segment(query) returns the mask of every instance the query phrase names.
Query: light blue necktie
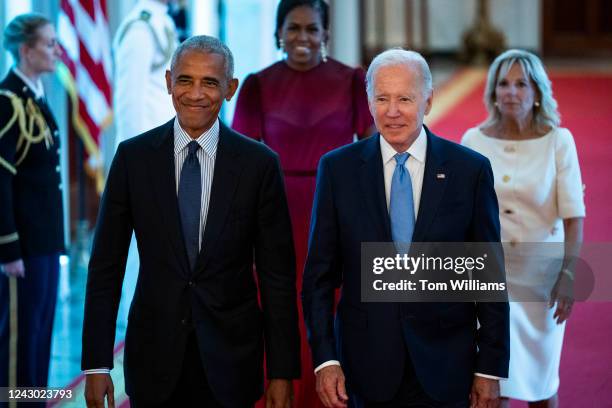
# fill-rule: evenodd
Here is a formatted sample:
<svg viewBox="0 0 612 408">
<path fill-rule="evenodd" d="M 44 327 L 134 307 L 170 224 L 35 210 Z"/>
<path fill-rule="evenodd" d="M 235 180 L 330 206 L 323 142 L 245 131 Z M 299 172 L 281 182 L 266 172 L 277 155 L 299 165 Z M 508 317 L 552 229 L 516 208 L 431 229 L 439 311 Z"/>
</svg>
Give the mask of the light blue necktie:
<svg viewBox="0 0 612 408">
<path fill-rule="evenodd" d="M 408 153 L 399 153 L 394 156 L 396 162 L 396 166 L 393 174 L 390 195 L 390 214 L 392 238 L 399 253 L 407 253 L 409 245 L 412 239 L 415 223 L 412 183 L 409 172 L 404 165 L 409 157 Z"/>
<path fill-rule="evenodd" d="M 191 270 L 193 272 L 199 251 L 199 232 L 201 205 L 201 190 L 202 192 L 201 179 L 200 164 L 197 156 L 197 152 L 200 146 L 196 141 L 192 141 L 187 145 L 189 152 L 183 164 L 181 172 L 178 193 L 178 199 L 181 222 L 184 239 Z"/>
</svg>

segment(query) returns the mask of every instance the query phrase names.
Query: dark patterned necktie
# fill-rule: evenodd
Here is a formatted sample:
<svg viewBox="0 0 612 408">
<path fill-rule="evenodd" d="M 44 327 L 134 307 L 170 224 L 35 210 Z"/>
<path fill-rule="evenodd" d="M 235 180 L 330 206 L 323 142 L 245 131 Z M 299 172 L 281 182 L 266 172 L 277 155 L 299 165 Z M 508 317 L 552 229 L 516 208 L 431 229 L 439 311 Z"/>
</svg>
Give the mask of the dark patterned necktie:
<svg viewBox="0 0 612 408">
<path fill-rule="evenodd" d="M 178 199 L 183 235 L 191 270 L 193 272 L 199 251 L 199 230 L 201 207 L 201 190 L 202 192 L 200 164 L 197 156 L 197 152 L 200 147 L 197 142 L 191 141 L 187 146 L 189 151 L 188 155 L 183 164 L 180 178 L 178 194 Z"/>
</svg>

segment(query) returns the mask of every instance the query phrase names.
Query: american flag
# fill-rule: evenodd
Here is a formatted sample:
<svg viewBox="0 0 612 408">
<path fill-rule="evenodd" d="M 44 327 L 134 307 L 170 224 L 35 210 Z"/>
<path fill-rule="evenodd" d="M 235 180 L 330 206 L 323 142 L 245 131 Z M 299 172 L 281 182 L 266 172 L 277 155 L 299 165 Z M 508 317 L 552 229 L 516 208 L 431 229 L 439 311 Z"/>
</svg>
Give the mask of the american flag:
<svg viewBox="0 0 612 408">
<path fill-rule="evenodd" d="M 106 0 L 61 0 L 61 6 L 58 18 L 58 36 L 62 52 L 62 62 L 58 67 L 58 74 L 70 97 L 72 109 L 71 122 L 74 129 L 83 142 L 87 156 L 88 168 L 96 170 L 98 191 L 101 191 L 103 181 L 101 175 L 102 161 L 99 148 L 101 133 L 112 121 L 111 83 L 111 41 L 107 13 Z"/>
</svg>

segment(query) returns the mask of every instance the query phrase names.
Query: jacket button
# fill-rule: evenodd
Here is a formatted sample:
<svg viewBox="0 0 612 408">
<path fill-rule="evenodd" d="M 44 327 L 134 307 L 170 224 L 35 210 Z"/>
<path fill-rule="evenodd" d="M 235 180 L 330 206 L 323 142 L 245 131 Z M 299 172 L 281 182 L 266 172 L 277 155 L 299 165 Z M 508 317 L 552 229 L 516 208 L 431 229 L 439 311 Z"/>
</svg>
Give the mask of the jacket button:
<svg viewBox="0 0 612 408">
<path fill-rule="evenodd" d="M 189 287 L 193 287 L 194 285 L 193 281 L 189 281 L 188 283 Z"/>
</svg>

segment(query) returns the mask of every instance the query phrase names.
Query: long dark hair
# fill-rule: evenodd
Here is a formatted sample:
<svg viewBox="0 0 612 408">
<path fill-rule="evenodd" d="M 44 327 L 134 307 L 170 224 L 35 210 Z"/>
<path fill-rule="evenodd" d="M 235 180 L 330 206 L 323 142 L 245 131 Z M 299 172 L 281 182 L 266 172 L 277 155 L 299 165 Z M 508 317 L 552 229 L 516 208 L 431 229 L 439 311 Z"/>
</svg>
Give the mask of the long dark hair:
<svg viewBox="0 0 612 408">
<path fill-rule="evenodd" d="M 329 30 L 329 5 L 323 0 L 281 0 L 278 6 L 277 10 L 275 36 L 277 48 L 280 48 L 280 39 L 278 33 L 281 29 L 288 14 L 295 8 L 301 6 L 307 6 L 312 8 L 320 14 L 324 30 Z"/>
</svg>

